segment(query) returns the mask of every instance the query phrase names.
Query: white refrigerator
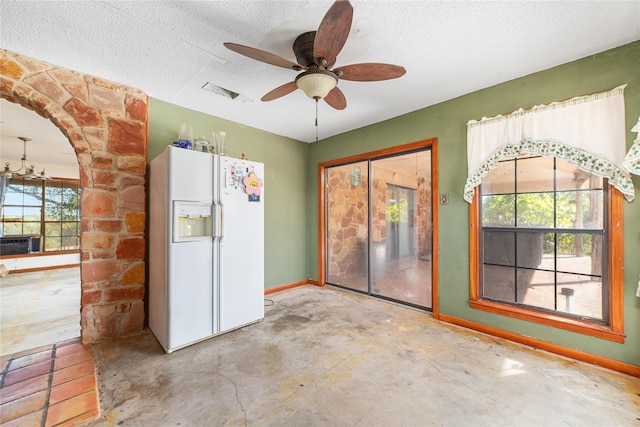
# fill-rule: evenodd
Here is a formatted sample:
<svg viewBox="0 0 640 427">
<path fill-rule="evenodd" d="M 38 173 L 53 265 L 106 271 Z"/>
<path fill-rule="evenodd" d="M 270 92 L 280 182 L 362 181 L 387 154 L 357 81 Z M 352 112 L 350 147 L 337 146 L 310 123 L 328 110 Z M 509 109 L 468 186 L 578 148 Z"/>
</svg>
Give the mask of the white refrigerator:
<svg viewBox="0 0 640 427">
<path fill-rule="evenodd" d="M 264 189 L 262 185 L 264 176 L 264 164 L 168 146 L 161 154 L 150 162 L 149 295 L 149 327 L 167 353 L 214 336 L 262 320 L 264 316 Z"/>
</svg>

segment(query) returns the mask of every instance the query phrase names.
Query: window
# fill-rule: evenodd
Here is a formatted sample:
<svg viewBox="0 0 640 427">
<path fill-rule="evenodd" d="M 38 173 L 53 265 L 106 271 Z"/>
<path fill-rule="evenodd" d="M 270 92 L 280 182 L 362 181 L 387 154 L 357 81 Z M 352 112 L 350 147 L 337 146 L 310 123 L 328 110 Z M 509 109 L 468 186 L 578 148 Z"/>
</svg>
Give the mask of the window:
<svg viewBox="0 0 640 427">
<path fill-rule="evenodd" d="M 622 334 L 622 227 L 620 193 L 609 186 L 605 179 L 583 171 L 567 161 L 553 157 L 523 156 L 514 159 L 504 160 L 483 179 L 472 204 L 472 234 L 472 278 L 471 303 L 473 307 L 622 342 L 625 338 Z"/>
<path fill-rule="evenodd" d="M 11 178 L 8 183 L 5 202 L 2 208 L 0 235 L 5 237 L 21 235 L 42 236 L 42 251 L 49 252 L 79 249 L 79 203 L 80 197 L 79 182 L 75 180 L 49 180 L 45 181 L 27 180 L 20 178 Z"/>
</svg>

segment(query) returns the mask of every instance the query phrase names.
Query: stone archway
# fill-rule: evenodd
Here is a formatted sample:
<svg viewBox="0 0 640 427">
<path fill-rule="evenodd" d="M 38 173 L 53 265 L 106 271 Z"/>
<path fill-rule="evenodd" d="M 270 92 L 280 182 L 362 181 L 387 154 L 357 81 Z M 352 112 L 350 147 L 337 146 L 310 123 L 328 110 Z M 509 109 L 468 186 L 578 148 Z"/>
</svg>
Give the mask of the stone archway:
<svg viewBox="0 0 640 427">
<path fill-rule="evenodd" d="M 119 337 L 142 329 L 144 325 L 146 192 L 145 177 L 147 162 L 147 126 L 148 96 L 141 91 L 46 63 L 20 54 L 0 49 L 0 96 L 34 111 L 53 122 L 69 140 L 76 153 L 80 168 L 81 202 L 81 323 L 83 344 Z"/>
</svg>

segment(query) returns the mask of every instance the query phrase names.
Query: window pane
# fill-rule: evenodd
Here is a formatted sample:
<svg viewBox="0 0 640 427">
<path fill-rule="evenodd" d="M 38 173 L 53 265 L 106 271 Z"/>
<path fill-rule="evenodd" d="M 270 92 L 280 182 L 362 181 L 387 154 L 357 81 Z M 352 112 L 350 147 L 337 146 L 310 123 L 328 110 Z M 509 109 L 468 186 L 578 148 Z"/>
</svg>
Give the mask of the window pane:
<svg viewBox="0 0 640 427">
<path fill-rule="evenodd" d="M 483 195 L 497 194 L 514 193 L 515 189 L 514 177 L 515 177 L 515 161 L 503 161 L 498 163 L 498 167 L 490 172 L 490 174 L 483 179 L 481 188 Z"/>
<path fill-rule="evenodd" d="M 26 221 L 40 221 L 41 219 L 41 208 L 39 207 L 25 207 L 23 211 L 23 220 Z"/>
<path fill-rule="evenodd" d="M 600 276 L 602 271 L 602 242 L 601 235 L 558 233 L 558 250 L 557 267 L 558 271 L 591 275 Z"/>
<path fill-rule="evenodd" d="M 602 283 L 601 279 L 577 274 L 564 274 L 560 273 L 557 275 L 558 281 L 558 306 L 557 310 L 564 312 L 596 319 L 603 320 L 602 307 Z"/>
<path fill-rule="evenodd" d="M 553 310 L 555 309 L 555 276 L 553 271 L 534 270 L 526 269 L 518 269 L 517 275 L 518 285 L 518 289 L 517 302 L 535 307 Z"/>
<path fill-rule="evenodd" d="M 554 242 L 553 233 L 537 233 L 521 232 L 517 234 L 517 263 L 518 267 L 553 269 Z M 551 259 L 551 263 L 546 262 L 543 268 L 543 256 L 546 260 Z"/>
<path fill-rule="evenodd" d="M 61 182 L 57 181 L 53 182 L 48 182 L 46 185 L 46 196 L 47 200 L 53 203 L 58 204 L 62 201 L 62 193 Z"/>
<path fill-rule="evenodd" d="M 491 265 L 483 265 L 483 276 L 482 280 L 483 284 L 483 297 L 486 298 L 511 303 L 515 302 L 515 268 L 511 267 L 506 267 Z"/>
<path fill-rule="evenodd" d="M 62 237 L 61 249 L 64 250 L 69 250 L 78 249 L 79 247 L 79 238 L 76 236 L 70 236 L 68 237 Z"/>
<path fill-rule="evenodd" d="M 78 234 L 78 223 L 72 222 L 74 223 L 62 223 L 61 234 L 62 237 L 77 236 Z"/>
<path fill-rule="evenodd" d="M 72 250 L 79 249 L 80 247 L 80 238 L 77 236 L 76 236 L 72 238 L 68 238 L 67 243 L 67 249 Z"/>
<path fill-rule="evenodd" d="M 22 207 L 12 206 L 6 206 L 6 204 L 2 210 L 3 214 L 3 221 L 10 221 L 12 222 L 17 221 L 21 221 L 22 219 Z"/>
<path fill-rule="evenodd" d="M 61 250 L 60 238 L 58 237 L 46 237 L 45 240 L 44 244 L 45 252 L 48 251 L 57 251 Z"/>
<path fill-rule="evenodd" d="M 9 185 L 7 190 L 7 194 L 5 198 L 5 204 L 8 205 L 22 205 L 23 201 L 23 196 L 22 192 L 18 193 L 13 192 L 10 190 L 14 189 L 15 191 L 15 187 L 11 185 Z M 18 188 L 22 189 L 22 185 Z"/>
<path fill-rule="evenodd" d="M 45 224 L 45 232 L 47 237 L 59 237 L 61 234 L 61 224 L 59 223 L 51 223 L 51 222 Z"/>
<path fill-rule="evenodd" d="M 557 159 L 556 162 L 556 186 L 557 190 L 599 189 L 603 189 L 603 178 L 590 174 L 581 170 L 575 165 L 572 164 L 565 160 Z"/>
<path fill-rule="evenodd" d="M 539 227 L 552 228 L 554 225 L 554 198 L 553 193 L 529 193 L 527 194 L 518 194 L 516 203 L 517 215 L 517 227 Z"/>
<path fill-rule="evenodd" d="M 556 223 L 556 227 L 561 228 L 592 229 L 603 229 L 603 190 L 582 190 L 580 191 L 566 191 L 557 193 Z"/>
<path fill-rule="evenodd" d="M 42 204 L 43 192 L 42 181 L 24 181 L 24 195 L 23 204 L 31 206 L 41 206 Z"/>
<path fill-rule="evenodd" d="M 554 187 L 554 159 L 551 157 L 533 157 L 531 158 L 521 159 L 517 160 L 517 189 L 518 193 L 533 192 L 546 192 L 553 191 Z"/>
<path fill-rule="evenodd" d="M 18 235 L 22 235 L 22 222 L 17 222 L 19 223 L 4 223 L 3 226 L 3 235 L 5 236 Z"/>
<path fill-rule="evenodd" d="M 41 223 L 39 222 L 25 222 L 23 225 L 23 234 L 28 235 L 40 235 L 41 233 Z"/>
<path fill-rule="evenodd" d="M 47 201 L 46 205 L 45 214 L 45 221 L 60 221 L 62 218 L 61 212 L 62 214 L 61 208 L 56 204 L 50 203 L 52 202 Z"/>
<path fill-rule="evenodd" d="M 515 196 L 512 194 L 506 194 L 504 195 L 491 195 L 482 197 L 482 223 L 486 226 L 514 226 L 515 213 Z"/>
<path fill-rule="evenodd" d="M 483 249 L 484 263 L 489 264 L 496 264 L 506 266 L 515 266 L 515 232 L 489 231 L 485 231 L 483 234 Z"/>
</svg>

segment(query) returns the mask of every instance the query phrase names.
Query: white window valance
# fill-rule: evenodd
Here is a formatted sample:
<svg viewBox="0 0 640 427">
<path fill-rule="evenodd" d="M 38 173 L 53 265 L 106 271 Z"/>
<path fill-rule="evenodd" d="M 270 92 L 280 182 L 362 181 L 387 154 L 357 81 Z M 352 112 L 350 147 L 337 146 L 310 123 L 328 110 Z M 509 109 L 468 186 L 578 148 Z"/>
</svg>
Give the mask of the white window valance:
<svg viewBox="0 0 640 427">
<path fill-rule="evenodd" d="M 623 169 L 626 151 L 626 140 L 624 94 L 625 84 L 609 91 L 533 107 L 529 110 L 520 109 L 510 114 L 476 120 L 472 120 L 467 123 L 467 146 L 468 176 L 464 191 L 464 199 L 471 203 L 474 189 L 491 170 L 497 167 L 497 161 L 505 159 L 512 159 L 521 154 L 536 154 L 556 157 L 567 160 L 587 172 L 609 179 L 609 183 L 621 191 L 630 202 L 634 197 L 634 188 L 629 173 Z"/>
<path fill-rule="evenodd" d="M 640 175 L 640 116 L 637 123 L 630 131 L 638 133 L 636 138 L 634 141 L 632 146 L 628 152 L 623 163 L 626 170 L 633 174 Z"/>
</svg>

